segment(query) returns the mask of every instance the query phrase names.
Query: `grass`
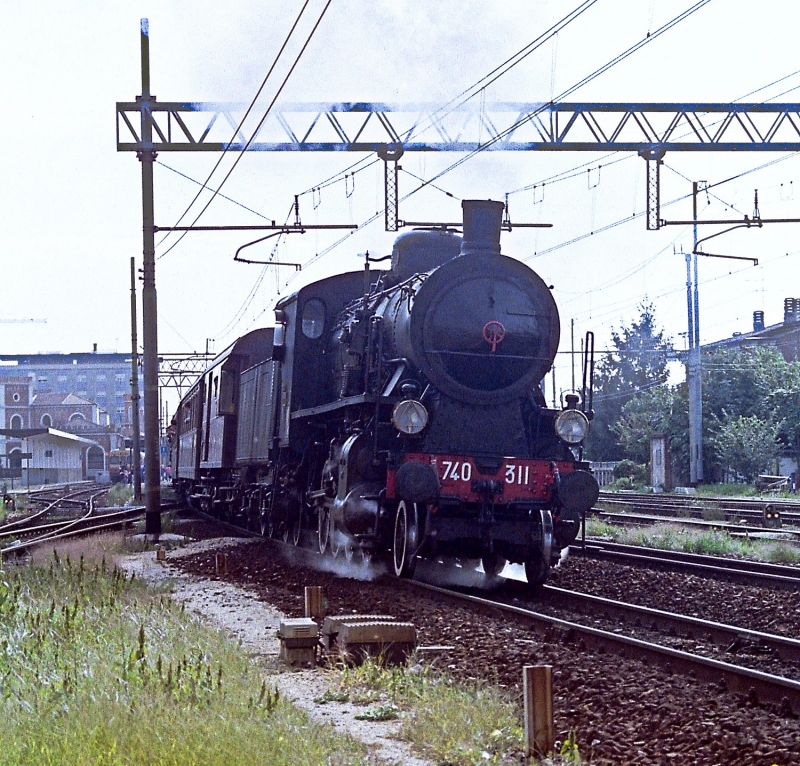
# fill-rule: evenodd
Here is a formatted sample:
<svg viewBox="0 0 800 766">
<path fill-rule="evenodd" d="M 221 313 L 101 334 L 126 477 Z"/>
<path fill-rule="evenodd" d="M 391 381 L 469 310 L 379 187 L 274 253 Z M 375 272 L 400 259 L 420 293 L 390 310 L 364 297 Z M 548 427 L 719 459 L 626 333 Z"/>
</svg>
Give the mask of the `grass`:
<svg viewBox="0 0 800 766">
<path fill-rule="evenodd" d="M 712 497 L 716 496 L 727 497 L 753 497 L 758 494 L 754 485 L 727 483 L 725 484 L 705 484 L 697 486 L 697 494 L 703 496 Z"/>
<path fill-rule="evenodd" d="M 210 629 L 175 605 L 164 592 L 153 591 L 103 561 L 93 564 L 55 554 L 49 561 L 0 573 L 0 707 L 4 724 L 0 729 L 0 765 L 9 766 L 27 764 L 68 766 L 157 764 L 161 766 L 245 766 L 253 763 L 286 764 L 361 764 L 366 759 L 363 746 L 329 728 L 310 724 L 305 714 L 282 699 L 255 665 L 221 634 Z"/>
<path fill-rule="evenodd" d="M 508 764 L 521 762 L 524 749 L 524 736 L 521 711 L 502 690 L 480 682 L 463 683 L 435 674 L 429 666 L 415 665 L 412 659 L 407 667 L 385 667 L 379 662 L 368 660 L 361 666 L 344 668 L 339 676 L 338 685 L 317 701 L 345 701 L 372 706 L 358 716 L 365 720 L 387 720 L 399 716 L 401 720 L 400 736 L 411 743 L 415 751 L 437 763 L 453 766 L 471 766 L 475 764 Z M 575 736 L 570 734 L 568 748 L 558 742 L 556 747 L 562 754 L 549 762 L 556 764 L 580 764 L 580 757 Z"/>
<path fill-rule="evenodd" d="M 650 548 L 720 556 L 735 556 L 748 559 L 778 563 L 800 563 L 800 549 L 785 542 L 732 536 L 725 530 L 700 530 L 682 527 L 676 524 L 660 523 L 644 527 L 625 527 L 613 525 L 589 515 L 586 521 L 586 536 L 611 538 L 614 542 L 630 545 L 637 545 Z"/>
<path fill-rule="evenodd" d="M 112 485 L 111 489 L 107 492 L 107 503 L 111 506 L 121 506 L 128 505 L 132 500 L 134 493 L 133 488 L 129 485 L 121 483 L 117 483 Z"/>
</svg>

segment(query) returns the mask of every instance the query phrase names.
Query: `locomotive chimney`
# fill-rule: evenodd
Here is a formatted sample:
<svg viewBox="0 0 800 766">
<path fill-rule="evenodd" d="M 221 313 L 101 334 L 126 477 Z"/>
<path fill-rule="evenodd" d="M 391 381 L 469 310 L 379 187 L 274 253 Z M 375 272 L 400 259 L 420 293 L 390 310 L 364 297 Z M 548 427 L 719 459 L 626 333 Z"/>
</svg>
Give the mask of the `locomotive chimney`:
<svg viewBox="0 0 800 766">
<path fill-rule="evenodd" d="M 483 253 L 500 253 L 500 236 L 503 212 L 505 207 L 502 202 L 489 200 L 462 200 L 463 218 L 463 239 L 459 255 Z"/>
<path fill-rule="evenodd" d="M 764 330 L 765 326 L 764 321 L 764 311 L 753 311 L 753 331 L 756 332 Z"/>
</svg>

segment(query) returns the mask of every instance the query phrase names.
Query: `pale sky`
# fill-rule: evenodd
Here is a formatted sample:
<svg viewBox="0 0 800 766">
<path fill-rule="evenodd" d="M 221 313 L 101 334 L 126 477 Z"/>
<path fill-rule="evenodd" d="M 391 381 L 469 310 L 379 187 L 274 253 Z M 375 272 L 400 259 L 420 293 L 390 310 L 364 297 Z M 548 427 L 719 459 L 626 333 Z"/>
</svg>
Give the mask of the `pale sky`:
<svg viewBox="0 0 800 766">
<path fill-rule="evenodd" d="M 48 0 L 5 5 L 2 13 L 0 159 L 3 189 L 0 237 L 4 263 L 0 319 L 46 319 L 42 324 L 0 323 L 0 353 L 106 350 L 130 350 L 129 258 L 141 263 L 141 177 L 136 155 L 116 152 L 114 105 L 140 94 L 139 19 L 150 18 L 152 90 L 161 101 L 250 101 L 302 5 L 298 0 L 117 2 Z M 653 301 L 659 322 L 683 349 L 686 326 L 685 266 L 673 248 L 691 249 L 690 227 L 647 232 L 642 217 L 541 255 L 531 257 L 643 210 L 645 199 L 645 162 L 634 155 L 615 165 L 595 154 L 486 152 L 442 177 L 436 184 L 455 198 L 430 188 L 403 203 L 401 219 L 460 220 L 459 198 L 494 198 L 592 161 L 593 171 L 559 184 L 510 195 L 513 220 L 551 222 L 554 228 L 503 234 L 503 253 L 526 260 L 551 285 L 562 316 L 562 351 L 568 350 L 570 320 L 575 319 L 576 337 L 594 329 L 599 350 L 607 347 L 610 328 L 631 322 L 641 301 Z M 519 0 L 334 0 L 281 97 L 286 101 L 339 101 L 446 102 L 528 43 L 579 3 Z M 796 31 L 800 26 L 800 4 L 778 1 L 713 0 L 689 18 L 570 97 L 569 101 L 729 101 L 790 76 L 747 100 L 800 101 Z M 233 263 L 233 252 L 250 234 L 191 234 L 157 263 L 160 351 L 202 350 L 209 338 L 217 351 L 248 330 L 271 323 L 275 297 L 328 274 L 363 267 L 357 252 L 389 253 L 394 235 L 383 231 L 382 217 L 292 278 L 294 271 Z M 693 4 L 693 0 L 600 0 L 584 15 L 487 90 L 485 100 L 547 101 Z M 709 259 L 701 260 L 701 341 L 707 342 L 751 329 L 753 310 L 764 309 L 768 325 L 782 320 L 783 298 L 800 295 L 796 223 L 732 233 L 714 241 L 714 252 L 759 257 L 760 265 Z M 716 195 L 750 215 L 757 187 L 762 217 L 800 217 L 800 158 L 769 153 L 691 153 L 668 153 L 662 173 L 662 202 L 691 192 L 690 179 L 714 183 L 779 158 L 783 161 L 714 189 Z M 251 153 L 243 157 L 222 193 L 272 219 L 284 220 L 293 198 L 359 159 L 361 155 Z M 350 198 L 342 182 L 324 190 L 315 209 L 310 193 L 301 199 L 305 223 L 361 223 L 382 206 L 382 163 L 359 174 Z M 198 188 L 166 167 L 203 181 L 218 157 L 212 154 L 162 153 L 155 171 L 156 223 L 173 225 Z M 306 262 L 342 235 L 326 232 L 294 237 L 280 247 L 279 260 Z M 402 166 L 425 179 L 453 163 L 459 155 L 406 154 Z M 260 219 L 219 198 L 200 221 L 205 224 L 260 223 Z M 701 217 L 738 215 L 713 198 L 701 198 Z M 691 218 L 688 200 L 663 211 L 666 218 Z M 273 79 L 255 109 L 261 115 L 280 80 Z M 569 386 L 565 355 L 560 355 L 559 386 Z M 311 0 L 307 14 L 315 19 L 325 0 Z M 400 192 L 410 191 L 414 179 L 403 174 Z"/>
</svg>

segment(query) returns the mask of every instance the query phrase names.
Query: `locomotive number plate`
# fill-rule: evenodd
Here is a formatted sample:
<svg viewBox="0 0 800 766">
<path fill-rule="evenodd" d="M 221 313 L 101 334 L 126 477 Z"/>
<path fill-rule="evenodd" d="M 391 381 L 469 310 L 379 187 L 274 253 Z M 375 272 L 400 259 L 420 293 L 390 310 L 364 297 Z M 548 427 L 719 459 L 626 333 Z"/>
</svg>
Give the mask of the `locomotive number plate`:
<svg viewBox="0 0 800 766">
<path fill-rule="evenodd" d="M 405 455 L 403 462 L 416 461 L 430 464 L 438 474 L 441 497 L 457 497 L 464 502 L 475 503 L 484 503 L 488 492 L 494 503 L 505 504 L 518 501 L 535 501 L 548 502 L 551 498 L 555 478 L 551 461 L 542 459 L 529 459 L 511 458 L 499 459 L 488 465 L 480 459 L 462 455 L 419 453 L 410 453 Z M 394 479 L 396 469 L 390 469 L 387 479 L 387 497 L 396 497 Z M 562 475 L 574 470 L 572 464 L 559 461 L 555 464 Z"/>
<path fill-rule="evenodd" d="M 440 460 L 439 465 L 440 479 L 443 483 L 449 481 L 457 481 L 470 482 L 475 474 L 472 463 L 468 460 L 464 461 L 450 460 Z M 519 463 L 507 463 L 505 467 L 504 478 L 506 484 L 529 485 L 531 478 L 531 466 Z"/>
</svg>

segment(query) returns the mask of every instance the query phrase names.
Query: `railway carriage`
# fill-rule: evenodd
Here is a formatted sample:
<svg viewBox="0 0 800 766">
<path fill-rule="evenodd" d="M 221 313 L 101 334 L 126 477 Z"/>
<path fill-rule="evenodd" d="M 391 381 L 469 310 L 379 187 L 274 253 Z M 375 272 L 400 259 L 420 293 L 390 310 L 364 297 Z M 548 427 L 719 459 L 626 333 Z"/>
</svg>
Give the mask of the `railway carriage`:
<svg viewBox="0 0 800 766">
<path fill-rule="evenodd" d="M 598 486 L 580 455 L 592 412 L 577 395 L 567 397 L 564 409 L 547 408 L 540 384 L 554 360 L 559 340 L 559 316 L 548 286 L 527 266 L 499 253 L 503 203 L 465 200 L 463 236 L 444 230 L 411 231 L 396 239 L 389 270 L 359 272 L 336 275 L 309 285 L 276 304 L 276 328 L 253 331 L 220 354 L 182 402 L 175 416 L 176 486 L 197 506 L 223 517 L 236 517 L 268 535 L 278 535 L 299 545 L 306 531 L 321 551 L 366 558 L 386 554 L 396 575 L 411 575 L 419 557 L 446 555 L 481 559 L 486 573 L 499 573 L 506 561 L 524 563 L 530 583 L 542 583 L 563 548 L 575 540 L 581 515 L 597 498 Z"/>
</svg>

